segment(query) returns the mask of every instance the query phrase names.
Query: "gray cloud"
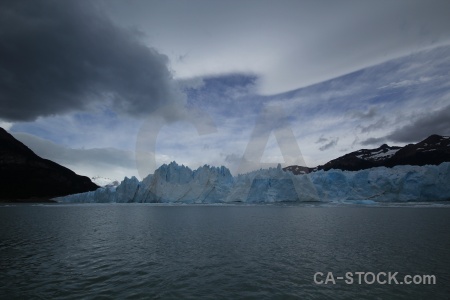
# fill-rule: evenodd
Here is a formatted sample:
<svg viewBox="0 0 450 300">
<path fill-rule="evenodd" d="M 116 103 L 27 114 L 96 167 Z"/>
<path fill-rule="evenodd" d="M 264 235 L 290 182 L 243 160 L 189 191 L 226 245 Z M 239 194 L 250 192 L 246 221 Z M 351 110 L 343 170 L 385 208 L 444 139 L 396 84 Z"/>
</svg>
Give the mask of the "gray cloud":
<svg viewBox="0 0 450 300">
<path fill-rule="evenodd" d="M 232 154 L 222 154 L 220 155 L 225 156 L 225 160 L 224 161 L 230 164 L 236 164 L 240 163 L 242 159 L 242 155 L 238 155 L 234 153 Z"/>
<path fill-rule="evenodd" d="M 450 4 L 449 0 L 356 1 L 352 0 L 332 1 L 298 1 L 288 0 L 278 3 L 272 0 L 223 1 L 213 0 L 178 1 L 163 0 L 143 1 L 129 1 L 109 0 L 108 11 L 119 22 L 129 25 L 137 25 L 148 34 L 151 44 L 156 45 L 171 57 L 171 66 L 180 78 L 239 72 L 251 72 L 260 75 L 260 93 L 274 94 L 310 85 L 418 51 L 448 43 L 450 39 L 450 19 L 448 15 Z"/>
<path fill-rule="evenodd" d="M 89 176 L 100 176 L 120 180 L 125 176 L 136 174 L 136 166 L 133 152 L 110 148 L 78 149 L 74 149 L 62 146 L 45 139 L 40 138 L 36 136 L 24 133 L 11 133 L 14 137 L 26 145 L 38 155 L 45 159 L 49 159 L 69 168 L 79 174 Z"/>
<path fill-rule="evenodd" d="M 320 151 L 324 151 L 336 146 L 339 139 L 340 138 L 335 138 L 333 139 L 324 145 L 319 148 Z"/>
<path fill-rule="evenodd" d="M 114 110 L 136 116 L 143 115 L 152 111 L 164 104 L 183 100 L 181 95 L 174 87 L 171 74 L 167 66 L 168 58 L 142 43 L 140 33 L 135 30 L 120 28 L 107 18 L 92 1 L 62 1 L 40 0 L 38 1 L 0 1 L 0 118 L 11 121 L 29 121 L 41 116 L 46 116 L 90 108 L 92 104 L 101 101 L 114 105 Z"/>
<path fill-rule="evenodd" d="M 369 138 L 359 143 L 364 146 L 371 145 L 380 145 L 385 142 L 388 141 L 404 143 L 415 143 L 420 141 L 433 134 L 446 135 L 450 135 L 450 104 L 442 109 L 430 113 L 422 114 L 408 124 L 395 130 L 386 136 L 377 138 Z"/>
<path fill-rule="evenodd" d="M 405 142 L 403 143 L 417 142 L 424 139 L 432 134 L 450 135 L 450 105 L 449 105 L 440 110 L 424 114 L 420 116 L 409 124 L 395 130 L 390 134 L 386 138 L 392 141 L 397 142 Z"/>
<path fill-rule="evenodd" d="M 340 138 L 326 138 L 323 136 L 322 136 L 314 143 L 319 144 L 323 144 L 319 149 L 320 151 L 324 151 L 334 147 L 336 146 L 339 139 Z"/>
<path fill-rule="evenodd" d="M 328 141 L 328 139 L 323 137 L 322 135 L 315 143 L 317 144 L 324 143 Z"/>
<path fill-rule="evenodd" d="M 373 119 L 377 114 L 377 109 L 376 107 L 372 107 L 365 112 L 361 111 L 357 111 L 352 113 L 352 117 L 362 119 Z"/>
<path fill-rule="evenodd" d="M 364 146 L 372 145 L 376 145 L 378 146 L 382 144 L 382 143 L 387 139 L 383 137 L 381 138 L 369 138 L 361 142 L 360 144 Z"/>
<path fill-rule="evenodd" d="M 367 133 L 383 128 L 387 125 L 387 121 L 385 117 L 383 117 L 381 118 L 375 122 L 366 126 L 359 125 L 358 128 L 360 129 L 361 133 Z"/>
<path fill-rule="evenodd" d="M 181 90 L 198 89 L 199 89 L 205 86 L 205 83 L 203 78 L 199 77 L 193 77 L 191 78 L 183 79 L 179 79 L 176 81 L 178 85 L 178 86 Z"/>
</svg>

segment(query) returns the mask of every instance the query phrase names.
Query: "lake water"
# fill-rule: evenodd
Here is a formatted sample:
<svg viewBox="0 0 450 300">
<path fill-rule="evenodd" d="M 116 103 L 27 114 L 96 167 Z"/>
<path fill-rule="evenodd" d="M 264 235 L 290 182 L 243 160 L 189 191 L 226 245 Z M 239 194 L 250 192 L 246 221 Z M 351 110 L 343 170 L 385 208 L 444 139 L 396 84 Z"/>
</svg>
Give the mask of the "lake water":
<svg viewBox="0 0 450 300">
<path fill-rule="evenodd" d="M 0 205 L 0 299 L 51 298 L 70 299 L 91 298 L 106 299 L 110 298 L 125 299 L 155 298 L 164 299 L 262 299 L 450 299 L 450 209 L 447 204 L 440 207 L 384 207 L 305 205 L 234 205 L 213 206 L 191 205 L 168 206 L 141 204 L 121 204 L 69 205 Z M 317 271 L 325 274 L 316 278 L 324 280 L 329 271 L 335 276 L 345 276 L 345 272 L 398 272 L 396 279 L 401 282 L 405 275 L 435 275 L 435 285 L 378 284 L 358 283 L 356 273 L 354 284 L 348 284 L 338 279 L 335 284 L 315 284 L 314 277 Z"/>
</svg>

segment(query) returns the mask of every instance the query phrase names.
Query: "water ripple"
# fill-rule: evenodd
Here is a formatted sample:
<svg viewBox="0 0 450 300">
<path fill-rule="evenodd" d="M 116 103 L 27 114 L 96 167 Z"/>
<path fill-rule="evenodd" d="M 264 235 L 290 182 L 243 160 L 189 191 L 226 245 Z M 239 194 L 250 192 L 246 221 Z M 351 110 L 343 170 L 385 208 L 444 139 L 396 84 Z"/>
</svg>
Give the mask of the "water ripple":
<svg viewBox="0 0 450 300">
<path fill-rule="evenodd" d="M 450 259 L 447 252 L 450 247 L 450 210 L 432 209 L 338 207 L 332 208 L 284 206 L 125 206 L 121 205 L 87 206 L 54 206 L 23 206 L 0 208 L 0 257 L 0 298 L 71 299 L 87 298 L 104 299 L 116 298 L 133 299 L 153 298 L 160 299 L 251 299 L 272 298 L 295 299 L 323 299 L 350 298 L 383 299 L 388 295 L 398 298 L 424 298 L 430 295 L 444 299 L 450 292 L 446 283 L 450 282 Z M 436 286 L 365 285 L 315 285 L 312 276 L 318 272 L 334 272 L 338 276 L 350 271 L 397 271 L 404 274 L 434 274 L 439 278 Z"/>
</svg>

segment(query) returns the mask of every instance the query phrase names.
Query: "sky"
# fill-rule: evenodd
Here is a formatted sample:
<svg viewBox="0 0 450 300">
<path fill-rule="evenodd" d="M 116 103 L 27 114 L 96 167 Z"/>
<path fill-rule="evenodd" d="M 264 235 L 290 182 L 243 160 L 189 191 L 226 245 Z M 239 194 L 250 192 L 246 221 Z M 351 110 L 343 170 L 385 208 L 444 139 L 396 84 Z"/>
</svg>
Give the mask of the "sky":
<svg viewBox="0 0 450 300">
<path fill-rule="evenodd" d="M 174 161 L 195 168 L 205 164 L 228 167 L 235 174 L 280 163 L 284 166 L 299 164 L 313 167 L 352 151 L 364 148 L 375 148 L 384 143 L 400 146 L 417 142 L 432 134 L 450 135 L 450 1 L 426 1 L 405 0 L 389 1 L 268 1 L 262 0 L 228 1 L 204 0 L 128 1 L 102 0 L 92 1 L 0 1 L 0 125 L 42 157 L 53 160 L 83 175 L 121 179 L 125 176 L 143 177 L 162 164 Z"/>
</svg>

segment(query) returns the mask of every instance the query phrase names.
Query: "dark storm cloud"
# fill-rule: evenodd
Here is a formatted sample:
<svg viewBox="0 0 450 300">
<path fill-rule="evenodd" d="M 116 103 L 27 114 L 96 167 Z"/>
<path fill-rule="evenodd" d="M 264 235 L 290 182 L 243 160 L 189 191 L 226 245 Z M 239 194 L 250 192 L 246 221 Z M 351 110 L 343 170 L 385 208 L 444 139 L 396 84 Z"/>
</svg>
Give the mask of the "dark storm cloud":
<svg viewBox="0 0 450 300">
<path fill-rule="evenodd" d="M 360 144 L 365 146 L 370 145 L 379 145 L 387 141 L 406 143 L 415 143 L 424 139 L 433 134 L 446 135 L 450 135 L 450 105 L 440 110 L 424 114 L 402 127 L 396 129 L 386 136 L 377 138 L 369 138 L 361 142 Z"/>
<path fill-rule="evenodd" d="M 116 26 L 91 1 L 54 1 L 50 0 L 28 1 L 0 1 L 0 118 L 12 121 L 28 121 L 40 117 L 89 108 L 90 104 L 100 101 L 111 101 L 117 111 L 137 116 L 153 111 L 164 103 L 176 101 L 182 98 L 173 87 L 172 77 L 167 66 L 168 58 L 140 42 L 139 33 Z"/>
<path fill-rule="evenodd" d="M 424 139 L 432 134 L 446 135 L 450 135 L 450 105 L 440 110 L 433 112 L 425 114 L 421 116 L 407 125 L 398 129 L 397 129 L 387 136 L 387 140 L 388 139 L 395 142 L 405 142 L 403 143 L 417 142 Z"/>
</svg>

